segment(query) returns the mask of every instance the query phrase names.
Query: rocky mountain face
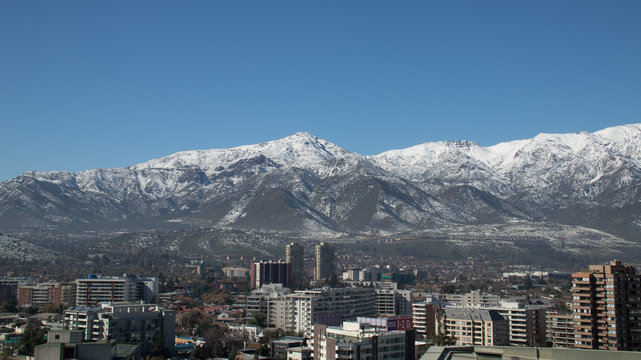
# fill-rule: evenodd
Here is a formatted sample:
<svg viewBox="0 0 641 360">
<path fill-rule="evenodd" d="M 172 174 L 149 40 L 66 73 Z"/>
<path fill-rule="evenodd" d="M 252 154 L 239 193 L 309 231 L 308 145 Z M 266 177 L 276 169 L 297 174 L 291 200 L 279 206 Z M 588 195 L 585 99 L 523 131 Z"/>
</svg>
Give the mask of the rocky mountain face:
<svg viewBox="0 0 641 360">
<path fill-rule="evenodd" d="M 234 148 L 182 152 L 125 168 L 89 170 L 77 173 L 61 172 L 30 172 L 0 183 L 0 231 L 11 231 L 49 228 L 62 230 L 100 228 L 123 229 L 203 228 L 216 227 L 281 231 L 314 236 L 334 236 L 340 234 L 369 234 L 382 235 L 460 225 L 497 224 L 513 222 L 551 222 L 597 228 L 641 243 L 641 123 L 605 129 L 594 133 L 541 134 L 531 139 L 508 142 L 486 147 L 467 141 L 428 143 L 371 156 L 362 156 L 306 133 L 298 133 L 280 140 Z"/>
</svg>

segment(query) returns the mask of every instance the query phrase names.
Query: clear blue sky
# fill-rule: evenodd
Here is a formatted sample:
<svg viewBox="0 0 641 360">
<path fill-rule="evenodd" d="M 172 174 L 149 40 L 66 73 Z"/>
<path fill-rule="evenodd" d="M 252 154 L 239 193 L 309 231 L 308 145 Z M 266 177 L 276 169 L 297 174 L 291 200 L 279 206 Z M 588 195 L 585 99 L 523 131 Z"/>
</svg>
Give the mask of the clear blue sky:
<svg viewBox="0 0 641 360">
<path fill-rule="evenodd" d="M 304 130 L 357 153 L 371 154 L 430 141 L 466 139 L 485 145 L 533 136 L 540 132 L 593 131 L 613 125 L 641 122 L 641 1 L 510 1 L 277 1 L 38 1 L 7 0 L 0 2 L 0 180 L 11 178 L 26 170 L 57 170 L 78 171 L 89 168 L 126 166 L 183 150 L 230 147 L 281 138 Z"/>
</svg>

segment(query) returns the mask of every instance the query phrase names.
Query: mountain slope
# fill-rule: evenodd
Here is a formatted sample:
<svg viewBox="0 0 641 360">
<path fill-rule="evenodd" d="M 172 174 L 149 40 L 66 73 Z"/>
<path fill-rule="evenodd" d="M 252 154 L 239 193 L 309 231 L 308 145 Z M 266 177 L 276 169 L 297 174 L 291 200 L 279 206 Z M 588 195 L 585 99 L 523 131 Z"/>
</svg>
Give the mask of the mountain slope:
<svg viewBox="0 0 641 360">
<path fill-rule="evenodd" d="M 531 139 L 513 141 L 486 147 L 467 141 L 427 143 L 405 149 L 393 150 L 374 156 L 362 156 L 306 133 L 300 133 L 278 140 L 233 148 L 181 152 L 125 168 L 87 170 L 79 173 L 59 172 L 30 172 L 0 183 L 0 231 L 25 230 L 38 228 L 65 229 L 100 227 L 119 229 L 145 229 L 187 227 L 223 227 L 292 232 L 304 235 L 371 234 L 381 235 L 466 224 L 487 224 L 514 221 L 548 221 L 599 228 L 640 242 L 641 224 L 641 125 L 635 124 L 605 129 L 594 133 L 541 134 Z"/>
</svg>

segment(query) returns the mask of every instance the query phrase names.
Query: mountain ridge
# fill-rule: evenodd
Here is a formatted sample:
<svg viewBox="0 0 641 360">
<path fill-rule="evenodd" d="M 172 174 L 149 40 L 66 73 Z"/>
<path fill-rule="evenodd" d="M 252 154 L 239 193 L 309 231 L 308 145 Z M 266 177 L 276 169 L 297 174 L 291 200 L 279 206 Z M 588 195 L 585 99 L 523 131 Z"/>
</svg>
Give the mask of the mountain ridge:
<svg viewBox="0 0 641 360">
<path fill-rule="evenodd" d="M 510 220 L 549 221 L 598 228 L 617 234 L 619 227 L 628 239 L 641 242 L 634 229 L 641 230 L 641 215 L 638 211 L 641 195 L 641 124 L 629 124 L 597 131 L 566 134 L 540 134 L 530 139 L 515 140 L 485 147 L 466 140 L 426 143 L 373 155 L 363 156 L 305 132 L 296 133 L 282 139 L 225 149 L 183 151 L 123 168 L 91 169 L 78 172 L 27 172 L 13 179 L 0 182 L 0 230 L 25 230 L 43 227 L 103 226 L 126 227 L 136 223 L 150 229 L 170 226 L 225 227 L 325 235 L 356 234 L 388 234 L 462 224 L 503 223 Z"/>
</svg>

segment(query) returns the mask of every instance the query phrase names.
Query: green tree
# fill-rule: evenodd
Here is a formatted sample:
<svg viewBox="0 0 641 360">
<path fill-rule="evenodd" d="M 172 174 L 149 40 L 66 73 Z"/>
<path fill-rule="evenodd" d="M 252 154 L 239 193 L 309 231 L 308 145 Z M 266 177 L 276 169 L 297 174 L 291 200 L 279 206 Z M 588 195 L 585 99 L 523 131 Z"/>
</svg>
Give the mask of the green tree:
<svg viewBox="0 0 641 360">
<path fill-rule="evenodd" d="M 25 327 L 24 332 L 20 336 L 20 343 L 19 354 L 32 356 L 34 354 L 35 346 L 45 343 L 44 332 L 38 325 L 30 321 Z"/>
</svg>

